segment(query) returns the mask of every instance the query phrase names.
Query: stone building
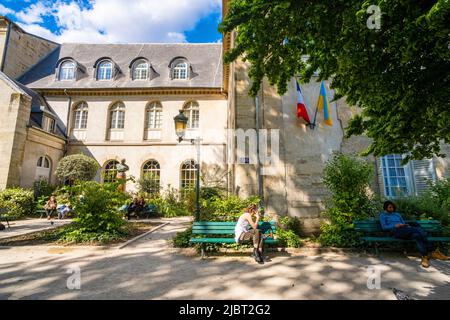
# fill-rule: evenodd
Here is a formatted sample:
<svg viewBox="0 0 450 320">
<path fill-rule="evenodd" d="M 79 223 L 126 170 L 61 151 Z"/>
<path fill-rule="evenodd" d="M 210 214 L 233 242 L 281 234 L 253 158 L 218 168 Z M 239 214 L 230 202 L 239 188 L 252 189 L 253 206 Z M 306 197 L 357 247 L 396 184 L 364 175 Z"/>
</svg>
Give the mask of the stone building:
<svg viewBox="0 0 450 320">
<path fill-rule="evenodd" d="M 242 153 L 234 137 L 230 137 L 228 145 L 231 157 L 237 161 L 231 166 L 233 191 L 243 197 L 254 194 L 260 194 L 268 210 L 279 214 L 300 217 L 304 222 L 305 230 L 314 232 L 318 229 L 324 207 L 324 201 L 328 194 L 322 181 L 325 164 L 335 152 L 350 154 L 357 154 L 369 147 L 370 141 L 367 137 L 361 136 L 348 139 L 344 138 L 344 131 L 351 117 L 358 112 L 357 108 L 347 105 L 344 99 L 331 103 L 331 116 L 333 120 L 333 126 L 324 125 L 323 112 L 318 114 L 318 126 L 312 131 L 296 114 L 297 96 L 296 79 L 291 80 L 286 94 L 282 96 L 278 95 L 276 89 L 264 81 L 261 87 L 257 100 L 248 95 L 252 83 L 248 75 L 249 65 L 241 60 L 224 67 L 224 85 L 228 94 L 229 126 L 233 128 L 252 129 L 257 131 L 279 129 L 279 153 L 271 159 L 273 168 L 268 175 L 261 174 L 264 165 L 249 164 L 239 158 Z M 371 190 L 383 197 L 395 197 L 399 195 L 421 195 L 427 188 L 427 182 L 450 176 L 450 160 L 446 158 L 436 158 L 411 162 L 405 166 L 399 165 L 403 155 L 392 155 L 381 158 L 368 157 L 375 171 Z M 314 77 L 310 83 L 302 85 L 303 95 L 308 105 L 313 109 L 316 105 L 320 90 L 320 83 Z M 225 52 L 233 47 L 234 33 L 224 35 L 223 47 Z M 223 16 L 227 15 L 228 1 L 223 0 Z M 443 144 L 443 153 L 450 156 L 450 146 Z M 333 93 L 326 81 L 329 100 L 333 100 Z"/>
<path fill-rule="evenodd" d="M 227 65 L 222 64 L 223 54 L 233 47 L 233 34 L 224 35 L 222 44 L 57 44 L 26 33 L 7 19 L 0 17 L 0 59 L 1 63 L 0 90 L 0 189 L 12 186 L 32 187 L 33 182 L 43 178 L 56 184 L 55 167 L 64 155 L 83 153 L 94 158 L 101 167 L 96 178 L 100 182 L 114 180 L 117 164 L 124 158 L 130 169 L 128 175 L 138 179 L 151 172 L 156 184 L 165 189 L 169 185 L 177 189 L 195 183 L 196 149 L 189 141 L 178 143 L 173 120 L 181 109 L 189 118 L 187 138 L 201 137 L 202 184 L 223 185 L 230 192 L 243 197 L 260 194 L 268 210 L 283 215 L 297 216 L 303 219 L 307 231 L 317 231 L 327 192 L 322 181 L 323 168 L 334 152 L 357 153 L 365 149 L 370 142 L 366 137 L 344 138 L 344 130 L 351 116 L 359 111 L 340 100 L 331 104 L 332 127 L 323 125 L 323 113 L 318 114 L 318 125 L 313 131 L 296 116 L 296 84 L 293 78 L 285 95 L 281 96 L 265 80 L 257 100 L 248 95 L 251 84 L 247 64 L 240 61 Z M 401 155 L 392 155 L 381 158 L 369 157 L 375 172 L 371 191 L 386 197 L 421 194 L 426 188 L 426 181 L 449 176 L 450 160 L 438 158 L 411 162 L 406 166 L 400 166 Z M 255 154 L 249 151 L 263 130 L 267 130 L 270 166 L 254 163 Z M 319 93 L 319 84 L 314 80 L 301 86 L 307 105 L 315 106 Z M 242 146 L 238 137 L 242 132 L 250 137 Z M 126 187 L 133 192 L 138 186 L 130 181 Z M 223 15 L 227 13 L 227 1 L 223 1 Z M 450 154 L 450 147 L 445 145 L 442 152 Z M 262 147 L 267 138 L 261 134 Z M 334 93 L 328 89 L 329 101 Z M 259 158 L 265 150 L 259 149 Z"/>
<path fill-rule="evenodd" d="M 227 139 L 227 99 L 222 88 L 222 48 L 220 44 L 121 44 L 113 45 L 91 44 L 56 44 L 25 33 L 6 18 L 2 18 L 4 47 L 3 61 L 4 71 L 1 75 L 0 107 L 9 117 L 2 119 L 0 125 L 0 145 L 1 155 L 0 188 L 15 186 L 31 187 L 36 180 L 43 178 L 56 184 L 55 169 L 60 159 L 65 155 L 83 153 L 96 159 L 101 167 L 96 178 L 99 182 L 115 180 L 116 166 L 123 158 L 129 167 L 128 176 L 137 180 L 149 173 L 161 188 L 173 187 L 177 189 L 193 184 L 196 178 L 195 166 L 197 158 L 196 148 L 188 140 L 201 136 L 201 173 L 204 184 L 219 185 L 228 188 Z M 175 131 L 173 118 L 178 114 L 181 109 L 189 119 L 185 142 L 179 143 Z M 127 186 L 130 191 L 137 190 L 137 184 L 130 181 Z"/>
</svg>

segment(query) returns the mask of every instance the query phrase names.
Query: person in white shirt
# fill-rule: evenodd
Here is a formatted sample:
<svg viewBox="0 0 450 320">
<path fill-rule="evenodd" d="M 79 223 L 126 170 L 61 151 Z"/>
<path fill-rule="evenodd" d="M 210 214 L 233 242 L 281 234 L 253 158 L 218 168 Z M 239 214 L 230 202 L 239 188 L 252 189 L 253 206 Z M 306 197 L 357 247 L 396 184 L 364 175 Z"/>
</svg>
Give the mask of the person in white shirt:
<svg viewBox="0 0 450 320">
<path fill-rule="evenodd" d="M 240 243 L 252 240 L 254 248 L 253 253 L 256 262 L 261 264 L 264 262 L 263 257 L 263 250 L 264 240 L 260 231 L 258 228 L 258 224 L 261 218 L 256 205 L 250 205 L 245 211 L 239 218 L 237 223 L 235 227 L 235 239 L 236 243 Z M 253 219 L 256 215 L 256 219 L 254 222 Z"/>
</svg>

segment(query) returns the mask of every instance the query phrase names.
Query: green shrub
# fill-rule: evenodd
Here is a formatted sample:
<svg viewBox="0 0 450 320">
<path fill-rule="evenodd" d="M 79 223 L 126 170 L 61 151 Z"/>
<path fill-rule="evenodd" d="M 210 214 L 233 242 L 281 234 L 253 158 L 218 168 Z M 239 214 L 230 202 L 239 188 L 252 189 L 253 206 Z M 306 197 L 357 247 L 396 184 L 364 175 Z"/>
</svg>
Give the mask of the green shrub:
<svg viewBox="0 0 450 320">
<path fill-rule="evenodd" d="M 78 242 L 97 241 L 104 242 L 122 237 L 127 232 L 124 228 L 125 223 L 121 215 L 117 210 L 117 204 L 112 199 L 120 198 L 119 192 L 107 185 L 103 185 L 95 182 L 85 182 L 75 185 L 72 189 L 73 193 L 72 202 L 75 211 L 77 215 L 71 228 L 67 228 L 62 236 L 62 240 L 72 242 Z"/>
<path fill-rule="evenodd" d="M 155 179 L 155 176 L 151 173 L 146 173 L 142 178 L 138 180 L 138 185 L 139 191 L 148 195 L 151 197 L 157 197 L 159 194 L 160 190 L 160 186 L 159 179 Z"/>
<path fill-rule="evenodd" d="M 185 248 L 190 247 L 190 243 L 189 241 L 192 236 L 192 227 L 189 228 L 184 231 L 180 232 L 179 231 L 173 239 L 173 246 L 176 247 L 181 248 Z"/>
<path fill-rule="evenodd" d="M 3 208 L 7 210 L 6 215 L 10 217 L 21 217 L 29 215 L 32 215 L 35 207 L 34 200 L 34 194 L 32 190 L 23 189 L 19 188 L 11 188 L 0 191 L 0 208 Z"/>
<path fill-rule="evenodd" d="M 448 225 L 450 221 L 449 216 L 449 210 L 444 207 L 436 200 L 428 194 L 426 194 L 420 197 L 402 198 L 397 199 L 394 201 L 397 207 L 397 211 L 400 212 L 405 219 L 410 220 L 430 219 L 439 220 L 444 225 Z"/>
<path fill-rule="evenodd" d="M 353 230 L 353 221 L 367 218 L 371 214 L 379 210 L 374 199 L 369 194 L 369 188 L 373 175 L 373 170 L 371 165 L 365 161 L 359 158 L 342 154 L 335 154 L 332 159 L 327 162 L 324 172 L 324 183 L 331 192 L 331 196 L 327 203 L 327 209 L 324 214 L 329 221 L 323 223 L 321 227 L 321 234 L 318 239 L 323 245 L 343 247 L 354 246 L 357 236 Z"/>
<path fill-rule="evenodd" d="M 299 237 L 303 237 L 304 235 L 303 228 L 303 224 L 301 220 L 297 217 L 292 217 L 286 216 L 280 218 L 280 223 L 283 227 L 284 230 L 292 231 L 293 233 Z"/>
<path fill-rule="evenodd" d="M 93 179 L 97 173 L 100 167 L 96 160 L 83 154 L 76 154 L 74 155 L 70 155 L 63 158 L 59 161 L 56 171 L 56 174 L 61 181 L 68 181 L 72 183 L 77 180 L 82 181 L 89 181 Z"/>
<path fill-rule="evenodd" d="M 233 195 L 222 199 L 217 197 L 213 198 L 209 201 L 203 201 L 202 205 L 201 220 L 206 221 L 236 221 L 243 212 L 245 208 L 252 204 L 259 204 L 260 200 L 257 196 L 253 196 L 246 199 L 242 199 L 237 196 Z"/>
<path fill-rule="evenodd" d="M 278 245 L 282 247 L 299 248 L 303 246 L 303 243 L 299 236 L 292 230 L 285 230 L 281 228 L 278 228 L 276 232 L 276 237 L 279 242 L 279 244 Z"/>
<path fill-rule="evenodd" d="M 37 199 L 41 197 L 50 197 L 55 190 L 56 190 L 56 186 L 51 185 L 46 179 L 41 179 L 36 181 L 35 181 L 33 185 L 34 195 L 35 199 Z"/>
<path fill-rule="evenodd" d="M 163 191 L 161 195 L 154 198 L 150 201 L 152 204 L 156 205 L 159 214 L 164 217 L 169 218 L 180 216 L 185 216 L 192 215 L 193 211 L 189 210 L 186 205 L 186 203 L 182 200 L 178 191 L 169 185 L 168 188 Z"/>
</svg>

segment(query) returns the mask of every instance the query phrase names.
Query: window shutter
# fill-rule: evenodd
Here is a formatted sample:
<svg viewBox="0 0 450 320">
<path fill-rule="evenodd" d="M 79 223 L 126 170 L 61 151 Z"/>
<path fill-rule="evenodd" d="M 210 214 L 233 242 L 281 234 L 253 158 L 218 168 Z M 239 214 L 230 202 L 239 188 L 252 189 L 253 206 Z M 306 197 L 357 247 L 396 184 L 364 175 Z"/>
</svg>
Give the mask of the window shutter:
<svg viewBox="0 0 450 320">
<path fill-rule="evenodd" d="M 426 159 L 424 160 L 412 160 L 413 179 L 415 188 L 415 192 L 417 196 L 422 195 L 429 187 L 427 182 L 436 182 L 436 175 L 434 163 L 433 159 Z"/>
</svg>

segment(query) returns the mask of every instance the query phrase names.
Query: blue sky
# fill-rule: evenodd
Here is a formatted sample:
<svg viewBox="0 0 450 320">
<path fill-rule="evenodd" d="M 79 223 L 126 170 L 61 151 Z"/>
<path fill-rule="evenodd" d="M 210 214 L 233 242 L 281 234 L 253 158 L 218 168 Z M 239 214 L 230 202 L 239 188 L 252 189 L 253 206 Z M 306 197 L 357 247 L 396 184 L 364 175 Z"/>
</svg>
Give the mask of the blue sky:
<svg viewBox="0 0 450 320">
<path fill-rule="evenodd" d="M 112 43 L 169 42 L 189 42 L 193 43 L 221 41 L 221 35 L 217 30 L 217 26 L 221 18 L 221 0 L 0 0 L 0 15 L 5 15 L 29 32 L 57 42 Z"/>
</svg>

